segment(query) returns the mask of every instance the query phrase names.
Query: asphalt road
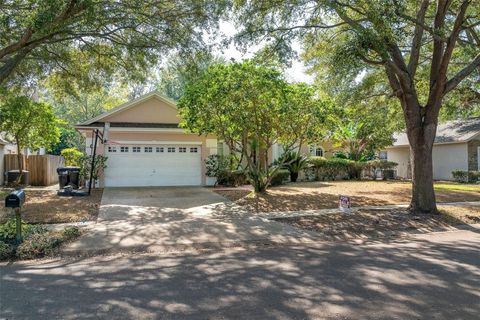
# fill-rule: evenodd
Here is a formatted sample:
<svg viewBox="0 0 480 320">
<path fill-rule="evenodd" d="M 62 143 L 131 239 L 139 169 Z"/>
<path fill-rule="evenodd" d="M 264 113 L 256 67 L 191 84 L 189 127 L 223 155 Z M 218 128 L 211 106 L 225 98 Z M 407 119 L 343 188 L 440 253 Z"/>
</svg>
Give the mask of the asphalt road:
<svg viewBox="0 0 480 320">
<path fill-rule="evenodd" d="M 15 319 L 281 319 L 480 319 L 480 232 L 460 231 L 425 236 L 396 242 L 371 244 L 335 243 L 288 247 L 268 247 L 252 249 L 231 249 L 209 253 L 143 254 L 15 263 L 1 266 L 0 318 Z"/>
</svg>

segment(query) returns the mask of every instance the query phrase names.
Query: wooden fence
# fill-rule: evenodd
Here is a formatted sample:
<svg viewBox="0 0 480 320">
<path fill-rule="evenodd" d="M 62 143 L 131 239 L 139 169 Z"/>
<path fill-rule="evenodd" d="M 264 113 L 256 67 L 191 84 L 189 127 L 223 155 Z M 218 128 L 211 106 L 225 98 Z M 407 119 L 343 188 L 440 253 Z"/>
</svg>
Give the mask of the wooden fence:
<svg viewBox="0 0 480 320">
<path fill-rule="evenodd" d="M 24 169 L 29 171 L 29 184 L 33 186 L 47 186 L 52 185 L 58 182 L 58 176 L 56 170 L 59 167 L 65 165 L 62 156 L 48 155 L 31 155 L 27 157 L 22 155 L 22 160 L 24 163 Z M 4 156 L 5 161 L 4 170 L 6 172 L 10 170 L 18 170 L 19 168 L 16 154 L 9 154 Z"/>
</svg>

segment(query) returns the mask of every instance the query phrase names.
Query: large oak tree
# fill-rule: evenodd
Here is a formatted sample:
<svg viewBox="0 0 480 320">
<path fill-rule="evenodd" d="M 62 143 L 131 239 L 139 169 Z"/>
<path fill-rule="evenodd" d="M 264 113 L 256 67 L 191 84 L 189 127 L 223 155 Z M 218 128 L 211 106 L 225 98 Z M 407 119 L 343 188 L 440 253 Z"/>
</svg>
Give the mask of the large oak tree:
<svg viewBox="0 0 480 320">
<path fill-rule="evenodd" d="M 397 98 L 402 108 L 411 152 L 413 191 L 410 209 L 416 213 L 430 213 L 437 212 L 433 182 L 432 150 L 437 128 L 439 115 L 443 102 L 461 86 L 478 97 L 480 68 L 480 2 L 472 0 L 323 0 L 318 1 L 300 0 L 284 1 L 280 4 L 276 1 L 237 1 L 238 23 L 244 26 L 238 38 L 247 44 L 250 40 L 266 39 L 278 43 L 290 42 L 294 37 L 301 37 L 309 47 L 323 46 L 323 56 L 317 56 L 319 62 L 330 56 L 330 66 L 323 65 L 338 74 L 348 75 L 353 79 L 377 69 L 383 70 L 385 80 L 393 96 Z"/>
<path fill-rule="evenodd" d="M 142 71 L 154 64 L 160 54 L 168 53 L 173 50 L 184 51 L 202 43 L 202 30 L 217 22 L 215 18 L 223 8 L 222 1 L 211 2 L 200 0 L 170 0 L 164 1 L 148 0 L 144 1 L 132 0 L 1 0 L 0 5 L 0 85 L 20 83 L 24 86 L 26 82 L 54 72 L 59 72 L 72 81 L 99 79 L 121 69 L 124 76 L 133 78 L 144 75 Z"/>
</svg>

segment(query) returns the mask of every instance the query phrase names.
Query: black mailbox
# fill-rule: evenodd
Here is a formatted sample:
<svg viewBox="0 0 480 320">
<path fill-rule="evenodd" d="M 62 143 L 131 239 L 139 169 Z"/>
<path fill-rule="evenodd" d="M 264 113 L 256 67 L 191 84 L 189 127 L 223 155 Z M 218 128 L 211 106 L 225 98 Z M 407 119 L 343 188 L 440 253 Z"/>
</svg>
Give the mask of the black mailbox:
<svg viewBox="0 0 480 320">
<path fill-rule="evenodd" d="M 8 208 L 21 208 L 23 205 L 25 201 L 25 192 L 22 190 L 16 190 L 7 195 L 5 199 L 5 207 Z"/>
</svg>

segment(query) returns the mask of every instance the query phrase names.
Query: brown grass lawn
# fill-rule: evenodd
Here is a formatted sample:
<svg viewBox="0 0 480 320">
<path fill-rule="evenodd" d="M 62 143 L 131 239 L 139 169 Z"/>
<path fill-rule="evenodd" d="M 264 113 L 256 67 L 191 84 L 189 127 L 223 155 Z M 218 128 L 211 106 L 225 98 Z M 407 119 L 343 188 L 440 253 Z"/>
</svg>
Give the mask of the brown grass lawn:
<svg viewBox="0 0 480 320">
<path fill-rule="evenodd" d="M 408 204 L 411 196 L 411 183 L 399 181 L 333 181 L 331 182 L 308 182 L 292 183 L 277 187 L 270 188 L 266 194 L 258 196 L 258 208 L 255 198 L 250 195 L 248 190 L 226 189 L 214 190 L 242 206 L 249 208 L 253 211 L 267 212 L 278 211 L 292 211 L 333 208 L 338 207 L 338 195 L 350 195 L 353 207 L 364 206 L 398 204 Z M 436 190 L 437 202 L 480 201 L 480 185 L 468 185 L 468 190 L 456 190 L 455 186 L 461 186 L 457 184 L 441 183 L 442 187 Z M 452 184 L 452 188 L 447 187 Z"/>
<path fill-rule="evenodd" d="M 459 222 L 470 224 L 471 223 L 480 223 L 480 206 L 471 206 L 467 205 L 461 206 L 444 206 L 440 205 L 438 207 L 441 214 L 448 220 L 455 224 Z"/>
<path fill-rule="evenodd" d="M 103 191 L 102 189 L 94 189 L 89 197 L 60 197 L 53 191 L 34 190 L 36 191 L 26 190 L 26 203 L 22 210 L 22 219 L 30 223 L 56 223 L 77 222 L 93 220 L 97 218 L 100 203 Z M 2 223 L 10 217 L 9 210 L 7 214 L 0 214 L 0 219 Z"/>
<path fill-rule="evenodd" d="M 276 221 L 289 224 L 296 227 L 317 232 L 318 232 L 328 239 L 333 240 L 344 240 L 356 238 L 385 238 L 407 234 L 413 232 L 423 232 L 442 231 L 451 229 L 455 225 L 467 223 L 480 223 L 480 206 L 439 206 L 441 215 L 411 215 L 405 209 L 387 210 L 369 210 L 361 209 L 350 214 L 344 214 L 340 213 L 311 216 L 306 216 L 275 219 Z"/>
</svg>

